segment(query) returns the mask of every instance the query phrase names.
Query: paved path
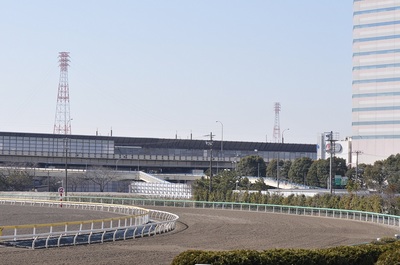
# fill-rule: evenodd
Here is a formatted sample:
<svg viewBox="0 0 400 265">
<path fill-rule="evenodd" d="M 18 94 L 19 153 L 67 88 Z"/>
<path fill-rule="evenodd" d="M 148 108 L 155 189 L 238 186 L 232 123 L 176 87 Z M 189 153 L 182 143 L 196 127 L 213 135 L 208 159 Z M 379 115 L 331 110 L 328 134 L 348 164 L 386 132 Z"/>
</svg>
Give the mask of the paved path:
<svg viewBox="0 0 400 265">
<path fill-rule="evenodd" d="M 312 217 L 235 211 L 160 207 L 151 207 L 153 208 L 178 214 L 180 218 L 175 231 L 157 236 L 131 240 L 89 245 L 35 250 L 25 249 L 0 247 L 0 264 L 92 264 L 170 264 L 173 258 L 180 253 L 189 249 L 216 250 L 249 249 L 263 250 L 273 248 L 324 248 L 334 246 L 355 244 L 372 241 L 378 237 L 393 236 L 400 231 L 382 226 L 359 222 Z M 89 211 L 69 211 L 69 209 L 32 207 L 28 206 L 8 206 L 0 205 L 0 225 L 25 224 L 34 222 L 43 223 L 66 220 L 81 220 L 108 217 L 110 213 L 105 213 Z"/>
</svg>

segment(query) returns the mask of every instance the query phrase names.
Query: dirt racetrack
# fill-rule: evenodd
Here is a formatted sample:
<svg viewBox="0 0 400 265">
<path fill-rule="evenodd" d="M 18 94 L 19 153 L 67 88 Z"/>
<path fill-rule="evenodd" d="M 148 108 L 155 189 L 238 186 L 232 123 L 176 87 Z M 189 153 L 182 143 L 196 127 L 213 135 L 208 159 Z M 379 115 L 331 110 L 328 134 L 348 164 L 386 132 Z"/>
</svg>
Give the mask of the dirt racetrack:
<svg viewBox="0 0 400 265">
<path fill-rule="evenodd" d="M 188 249 L 214 250 L 251 249 L 261 250 L 275 248 L 324 248 L 333 246 L 357 244 L 372 241 L 378 237 L 393 236 L 400 230 L 377 225 L 351 221 L 312 217 L 238 211 L 161 207 L 151 207 L 155 209 L 171 212 L 180 216 L 176 230 L 165 234 L 149 237 L 107 243 L 35 250 L 0 246 L 0 264 L 55 264 L 59 265 L 68 264 L 159 264 L 170 264 L 175 256 Z M 39 223 L 46 223 L 73 220 L 84 220 L 109 217 L 110 213 L 88 211 L 38 207 L 0 205 L 0 225 L 9 225 Z"/>
</svg>

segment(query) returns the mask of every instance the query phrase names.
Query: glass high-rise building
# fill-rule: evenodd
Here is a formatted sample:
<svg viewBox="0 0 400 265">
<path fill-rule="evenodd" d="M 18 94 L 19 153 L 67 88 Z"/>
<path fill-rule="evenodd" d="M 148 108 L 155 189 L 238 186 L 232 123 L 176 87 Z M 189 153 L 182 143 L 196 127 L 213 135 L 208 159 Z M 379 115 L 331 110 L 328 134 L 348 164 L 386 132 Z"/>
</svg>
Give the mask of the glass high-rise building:
<svg viewBox="0 0 400 265">
<path fill-rule="evenodd" d="M 359 151 L 363 153 L 359 158 L 362 163 L 373 163 L 374 161 L 386 159 L 389 155 L 400 153 L 400 0 L 353 0 L 353 73 L 352 96 L 352 152 Z"/>
</svg>

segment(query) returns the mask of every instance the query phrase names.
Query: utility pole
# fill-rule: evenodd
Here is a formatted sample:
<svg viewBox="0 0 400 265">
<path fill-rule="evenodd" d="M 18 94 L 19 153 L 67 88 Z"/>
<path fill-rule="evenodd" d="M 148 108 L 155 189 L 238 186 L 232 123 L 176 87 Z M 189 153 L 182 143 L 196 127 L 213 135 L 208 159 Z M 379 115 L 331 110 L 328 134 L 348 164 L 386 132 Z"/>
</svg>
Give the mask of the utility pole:
<svg viewBox="0 0 400 265">
<path fill-rule="evenodd" d="M 65 192 L 65 196 L 67 196 L 68 186 L 68 138 L 65 138 L 65 189 L 64 187 Z"/>
<path fill-rule="evenodd" d="M 209 193 L 213 192 L 212 191 L 212 178 L 213 176 L 212 167 L 213 153 L 212 155 L 213 149 L 213 136 L 214 136 L 211 131 L 210 134 L 205 136 L 209 136 L 210 138 L 210 140 L 208 141 L 206 141 L 206 145 L 210 146 L 210 174 L 209 189 Z"/>
<path fill-rule="evenodd" d="M 335 142 L 338 140 L 336 139 L 338 138 L 334 137 L 334 133 L 332 131 L 328 133 L 327 132 L 325 136 L 327 141 L 329 141 L 329 148 L 328 150 L 330 154 L 330 169 L 329 176 L 328 187 L 330 191 L 330 194 L 332 194 L 333 186 L 333 182 L 332 167 L 333 159 L 335 152 Z M 336 132 L 335 134 L 337 134 Z"/>
<path fill-rule="evenodd" d="M 277 188 L 279 188 L 279 172 L 280 174 L 279 167 L 279 153 L 278 151 L 277 160 Z"/>
<path fill-rule="evenodd" d="M 354 151 L 353 153 L 357 154 L 356 155 L 356 169 L 355 180 L 357 184 L 358 182 L 358 157 L 361 153 L 362 155 L 362 151 Z"/>
</svg>

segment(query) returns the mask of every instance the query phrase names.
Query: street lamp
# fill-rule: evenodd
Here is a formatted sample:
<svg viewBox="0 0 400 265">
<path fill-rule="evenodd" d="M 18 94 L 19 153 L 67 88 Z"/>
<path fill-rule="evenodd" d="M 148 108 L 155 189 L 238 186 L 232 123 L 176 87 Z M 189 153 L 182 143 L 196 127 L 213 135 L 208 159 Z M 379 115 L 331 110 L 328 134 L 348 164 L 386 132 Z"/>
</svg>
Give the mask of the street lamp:
<svg viewBox="0 0 400 265">
<path fill-rule="evenodd" d="M 222 157 L 223 149 L 223 123 L 220 121 L 216 121 L 216 122 L 221 124 L 222 131 L 221 136 L 221 155 Z"/>
<path fill-rule="evenodd" d="M 115 171 L 118 171 L 118 162 L 121 160 L 119 159 L 116 160 Z"/>
<path fill-rule="evenodd" d="M 282 136 L 282 143 L 284 143 L 284 132 L 290 129 L 288 128 L 284 130 L 283 129 Z"/>
<path fill-rule="evenodd" d="M 212 156 L 213 147 L 212 149 L 213 143 L 213 136 L 212 132 L 208 135 L 205 136 L 210 136 L 210 141 L 206 141 L 206 145 L 210 146 L 210 174 L 209 189 L 209 193 L 213 192 L 212 191 L 212 176 L 213 178 L 212 170 L 212 166 L 213 154 Z"/>
</svg>

